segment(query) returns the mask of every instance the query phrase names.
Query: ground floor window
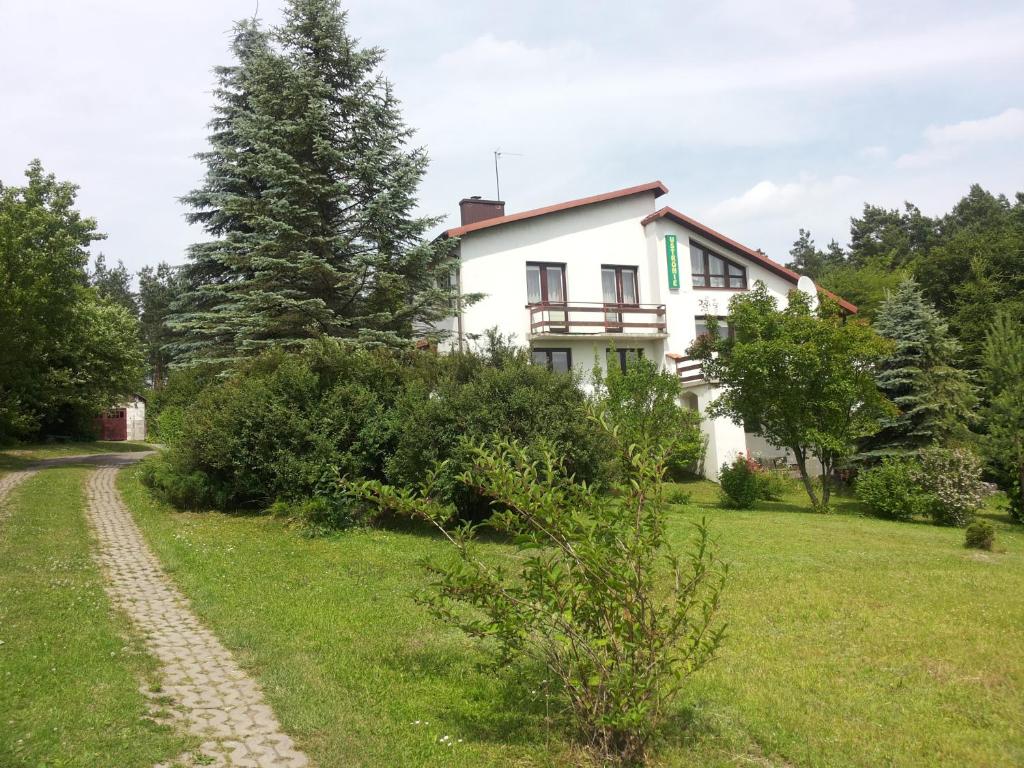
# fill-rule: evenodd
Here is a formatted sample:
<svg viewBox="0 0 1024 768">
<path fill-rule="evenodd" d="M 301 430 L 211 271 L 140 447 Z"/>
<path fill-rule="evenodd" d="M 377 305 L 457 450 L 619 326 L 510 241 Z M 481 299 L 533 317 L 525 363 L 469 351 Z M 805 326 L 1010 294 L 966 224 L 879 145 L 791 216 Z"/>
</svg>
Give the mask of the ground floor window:
<svg viewBox="0 0 1024 768">
<path fill-rule="evenodd" d="M 569 372 L 572 366 L 571 350 L 567 348 L 545 348 L 541 349 L 535 348 L 532 352 L 533 364 L 542 365 L 555 372 L 560 373 L 565 373 Z"/>
<path fill-rule="evenodd" d="M 726 338 L 733 338 L 735 331 L 729 326 L 724 317 L 718 316 L 718 336 L 723 339 Z M 695 332 L 696 338 L 709 334 L 706 315 L 700 315 L 695 317 Z"/>
<path fill-rule="evenodd" d="M 644 350 L 640 348 L 608 348 L 606 352 L 609 365 L 617 363 L 621 371 L 625 374 L 628 364 L 631 362 L 644 357 Z"/>
</svg>

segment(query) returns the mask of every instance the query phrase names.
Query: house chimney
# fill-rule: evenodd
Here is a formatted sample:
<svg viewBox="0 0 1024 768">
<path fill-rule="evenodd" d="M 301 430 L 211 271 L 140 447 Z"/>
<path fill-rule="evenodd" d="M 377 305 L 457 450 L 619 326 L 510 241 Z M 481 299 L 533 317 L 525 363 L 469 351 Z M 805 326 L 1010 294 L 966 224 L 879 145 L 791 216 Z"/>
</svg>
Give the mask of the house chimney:
<svg viewBox="0 0 1024 768">
<path fill-rule="evenodd" d="M 486 200 L 477 195 L 469 198 L 465 198 L 460 201 L 461 226 L 467 225 L 506 215 L 504 209 L 505 205 L 504 201 Z"/>
</svg>

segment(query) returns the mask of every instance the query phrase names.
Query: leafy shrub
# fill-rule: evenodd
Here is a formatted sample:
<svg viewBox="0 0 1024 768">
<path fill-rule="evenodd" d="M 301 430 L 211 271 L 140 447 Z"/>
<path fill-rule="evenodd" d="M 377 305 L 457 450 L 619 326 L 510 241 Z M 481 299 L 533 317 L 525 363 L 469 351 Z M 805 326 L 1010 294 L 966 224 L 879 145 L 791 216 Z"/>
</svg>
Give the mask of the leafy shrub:
<svg viewBox="0 0 1024 768">
<path fill-rule="evenodd" d="M 979 520 L 975 520 L 966 527 L 965 534 L 965 547 L 987 550 L 991 551 L 994 543 L 995 531 L 994 527 L 988 522 Z"/>
<path fill-rule="evenodd" d="M 666 504 L 675 505 L 684 505 L 689 504 L 691 498 L 691 494 L 678 486 L 670 486 L 666 488 L 665 495 Z"/>
<path fill-rule="evenodd" d="M 758 465 L 752 460 L 739 453 L 731 464 L 727 463 L 722 465 L 719 476 L 723 505 L 729 507 L 737 509 L 748 509 L 754 506 L 759 497 L 760 491 L 760 485 Z"/>
<path fill-rule="evenodd" d="M 368 507 L 357 500 L 339 493 L 335 493 L 290 502 L 281 500 L 274 503 L 268 510 L 270 514 L 282 517 L 300 526 L 307 536 L 320 536 L 333 532 L 348 529 L 367 522 L 365 511 Z"/>
<path fill-rule="evenodd" d="M 861 471 L 856 480 L 855 491 L 858 498 L 867 505 L 872 514 L 879 517 L 896 520 L 907 520 L 919 515 L 927 514 L 933 506 L 933 499 L 919 481 L 920 472 L 916 461 L 911 459 L 886 458 L 880 465 Z"/>
<path fill-rule="evenodd" d="M 538 463 L 532 450 L 507 440 L 470 448 L 471 462 L 458 480 L 496 502 L 489 526 L 512 537 L 519 554 L 502 567 L 477 554 L 474 526 L 449 527 L 456 508 L 436 498 L 436 481 L 446 470 L 431 471 L 416 493 L 371 481 L 349 484 L 349 490 L 389 510 L 430 521 L 453 545 L 458 558 L 429 564 L 431 588 L 420 597 L 436 616 L 463 629 L 470 637 L 495 639 L 505 660 L 521 657 L 543 664 L 577 733 L 603 763 L 638 763 L 670 711 L 670 705 L 688 676 L 712 659 L 723 635 L 715 620 L 726 571 L 711 547 L 707 527 L 700 523 L 690 552 L 681 555 L 670 550 L 665 539 L 666 511 L 662 494 L 665 459 L 629 449 L 630 480 L 619 499 L 573 481 L 566 463 L 547 450 Z M 668 560 L 667 574 L 658 566 Z"/>
<path fill-rule="evenodd" d="M 966 449 L 929 448 L 919 454 L 916 478 L 931 496 L 929 512 L 936 524 L 963 527 L 971 521 L 975 513 L 983 504 L 985 489 L 981 479 L 981 462 L 975 454 Z"/>
<path fill-rule="evenodd" d="M 755 475 L 757 480 L 758 498 L 770 501 L 779 501 L 791 487 L 792 483 L 785 470 L 776 470 L 758 466 Z"/>
<path fill-rule="evenodd" d="M 167 407 L 160 418 L 174 419 L 176 427 L 167 430 L 168 447 L 157 467 L 145 476 L 152 486 L 178 506 L 262 507 L 276 500 L 297 501 L 315 496 L 321 483 L 336 471 L 381 478 L 383 460 L 396 434 L 389 416 L 406 372 L 399 359 L 388 353 L 352 349 L 333 342 L 326 342 L 298 356 L 274 352 L 249 362 L 233 374 L 205 386 L 188 405 Z"/>
<path fill-rule="evenodd" d="M 614 467 L 612 448 L 586 414 L 587 402 L 575 379 L 531 364 L 525 352 L 496 342 L 480 354 L 436 355 L 364 350 L 333 341 L 324 341 L 297 355 L 273 351 L 246 363 L 233 373 L 206 377 L 200 387 L 195 377 L 185 377 L 177 387 L 188 394 L 188 401 L 167 395 L 160 416 L 160 430 L 169 447 L 145 476 L 152 487 L 178 506 L 261 508 L 277 501 L 301 504 L 324 493 L 336 476 L 358 476 L 411 486 L 419 483 L 435 461 L 446 460 L 447 477 L 439 481 L 464 517 L 484 516 L 487 502 L 454 479 L 472 461 L 461 440 L 500 434 L 537 446 L 548 445 L 566 456 L 567 465 L 580 481 L 608 482 Z M 304 507 L 300 517 L 314 519 L 310 529 L 366 522 L 365 510 L 351 508 L 351 500 L 331 498 L 330 507 Z"/>
<path fill-rule="evenodd" d="M 454 354 L 435 359 L 407 388 L 397 403 L 394 419 L 399 428 L 393 452 L 386 461 L 385 474 L 389 483 L 415 488 L 436 463 L 442 463 L 435 480 L 434 497 L 454 504 L 461 518 L 481 520 L 489 514 L 488 500 L 458 479 L 474 460 L 471 443 L 495 436 L 510 438 L 529 446 L 535 458 L 541 458 L 545 449 L 562 456 L 570 473 L 579 481 L 608 484 L 614 477 L 615 459 L 612 446 L 588 415 L 588 403 L 574 375 L 554 373 L 531 363 L 526 351 L 503 346 L 499 343 L 490 345 L 481 355 Z"/>
<path fill-rule="evenodd" d="M 593 370 L 596 408 L 607 420 L 620 447 L 619 453 L 624 455 L 623 447 L 636 444 L 641 450 L 663 452 L 667 457 L 667 471 L 672 478 L 696 475 L 706 447 L 706 439 L 700 428 L 700 417 L 697 412 L 680 406 L 681 382 L 673 372 L 660 370 L 655 363 L 645 358 L 631 359 L 623 372 L 615 357 L 604 372 L 597 364 Z"/>
</svg>

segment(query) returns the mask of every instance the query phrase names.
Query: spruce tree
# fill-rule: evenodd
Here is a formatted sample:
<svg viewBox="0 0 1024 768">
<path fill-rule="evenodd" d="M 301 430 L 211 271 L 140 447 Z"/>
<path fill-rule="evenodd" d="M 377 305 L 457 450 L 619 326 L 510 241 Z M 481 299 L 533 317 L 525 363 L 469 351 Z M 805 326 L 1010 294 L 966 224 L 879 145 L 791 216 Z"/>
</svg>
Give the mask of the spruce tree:
<svg viewBox="0 0 1024 768">
<path fill-rule="evenodd" d="M 960 346 L 950 334 L 947 324 L 931 304 L 926 301 L 920 287 L 908 277 L 883 302 L 874 324 L 879 334 L 895 343 L 893 353 L 879 365 L 876 376 L 878 387 L 899 409 L 898 415 L 883 420 L 881 431 L 862 442 L 861 455 L 872 457 L 913 452 L 921 448 L 938 443 L 961 442 L 967 438 L 976 399 L 973 387 L 966 373 L 955 366 Z"/>
<path fill-rule="evenodd" d="M 201 156 L 208 169 L 203 186 L 185 198 L 192 221 L 201 223 L 214 239 L 191 248 L 188 275 L 191 285 L 172 322 L 184 335 L 174 346 L 181 362 L 209 359 L 230 360 L 272 346 L 297 348 L 320 336 L 348 338 L 367 344 L 402 345 L 450 313 L 450 292 L 439 287 L 437 278 L 450 269 L 452 242 L 424 240 L 438 219 L 414 216 L 417 189 L 428 164 L 424 150 L 408 146 L 413 132 L 404 124 L 390 83 L 378 71 L 384 52 L 360 46 L 346 31 L 346 17 L 334 0 L 288 0 L 282 25 L 266 32 L 253 22 L 238 25 L 234 46 L 235 65 L 217 70 L 220 83 L 210 151 Z"/>
</svg>

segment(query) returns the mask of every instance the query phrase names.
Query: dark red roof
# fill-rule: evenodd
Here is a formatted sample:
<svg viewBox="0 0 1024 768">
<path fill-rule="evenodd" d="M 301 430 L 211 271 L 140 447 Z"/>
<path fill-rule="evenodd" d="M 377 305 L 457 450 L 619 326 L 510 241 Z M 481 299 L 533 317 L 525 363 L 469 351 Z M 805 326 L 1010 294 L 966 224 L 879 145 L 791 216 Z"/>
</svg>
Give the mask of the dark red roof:
<svg viewBox="0 0 1024 768">
<path fill-rule="evenodd" d="M 471 232 L 549 214 L 647 192 L 654 192 L 655 198 L 668 192 L 667 187 L 660 181 L 654 181 L 649 183 L 570 201 L 522 212 L 489 219 L 466 225 L 446 230 L 442 235 L 448 237 L 460 237 Z"/>
<path fill-rule="evenodd" d="M 800 276 L 797 272 L 769 258 L 764 254 L 741 244 L 701 223 L 669 207 L 664 207 L 644 218 L 641 223 L 645 226 L 656 219 L 668 218 L 687 227 L 713 242 L 737 253 L 796 284 Z M 837 302 L 841 308 L 851 313 L 857 313 L 857 307 L 826 289 L 818 287 L 818 291 L 828 296 Z"/>
</svg>

